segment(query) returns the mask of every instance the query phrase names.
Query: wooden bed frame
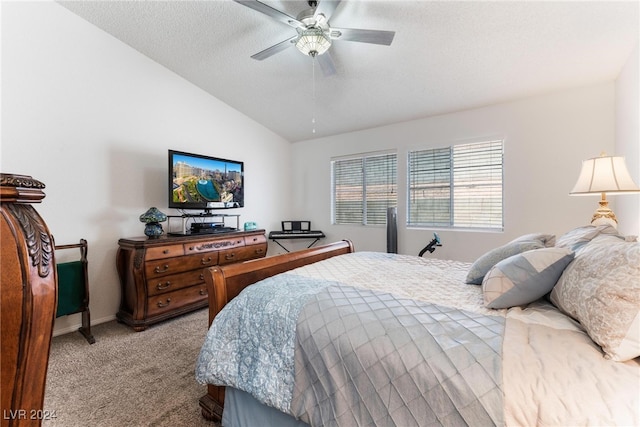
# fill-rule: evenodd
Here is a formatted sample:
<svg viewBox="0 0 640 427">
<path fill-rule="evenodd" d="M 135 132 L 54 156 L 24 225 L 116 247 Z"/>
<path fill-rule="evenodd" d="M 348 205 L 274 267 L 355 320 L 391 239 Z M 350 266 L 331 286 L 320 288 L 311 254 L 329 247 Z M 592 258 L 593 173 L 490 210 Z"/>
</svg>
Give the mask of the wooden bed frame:
<svg viewBox="0 0 640 427">
<path fill-rule="evenodd" d="M 209 324 L 226 304 L 248 286 L 268 277 L 299 267 L 339 255 L 354 252 L 353 244 L 348 240 L 338 242 L 295 252 L 278 255 L 270 257 L 222 266 L 216 266 L 205 270 L 205 279 L 208 288 L 209 308 Z M 224 386 L 208 385 L 208 393 L 199 400 L 203 418 L 210 420 L 221 421 L 224 399 Z"/>
</svg>

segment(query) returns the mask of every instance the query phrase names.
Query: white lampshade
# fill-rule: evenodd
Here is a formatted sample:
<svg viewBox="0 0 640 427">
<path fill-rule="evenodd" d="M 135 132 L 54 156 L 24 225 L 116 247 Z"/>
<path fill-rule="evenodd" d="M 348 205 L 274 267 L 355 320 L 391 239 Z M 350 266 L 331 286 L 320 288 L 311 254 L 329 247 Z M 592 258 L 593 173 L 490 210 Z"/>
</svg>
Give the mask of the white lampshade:
<svg viewBox="0 0 640 427">
<path fill-rule="evenodd" d="M 296 46 L 303 54 L 313 56 L 320 55 L 326 52 L 331 45 L 331 40 L 321 28 L 308 28 L 303 31 L 296 42 Z"/>
<path fill-rule="evenodd" d="M 598 208 L 593 215 L 591 224 L 596 225 L 607 224 L 617 227 L 617 219 L 614 213 L 608 206 L 608 202 L 606 199 L 606 194 L 626 194 L 640 192 L 640 188 L 635 183 L 631 177 L 626 165 L 624 157 L 605 156 L 604 154 L 599 157 L 590 159 L 583 161 L 581 171 L 577 181 L 570 193 L 572 195 L 601 195 Z"/>
<path fill-rule="evenodd" d="M 570 193 L 572 195 L 583 195 L 604 193 L 611 194 L 621 194 L 631 192 L 638 192 L 640 189 L 635 183 L 631 177 L 626 165 L 624 157 L 602 156 L 583 161 L 581 171 L 577 181 Z"/>
</svg>

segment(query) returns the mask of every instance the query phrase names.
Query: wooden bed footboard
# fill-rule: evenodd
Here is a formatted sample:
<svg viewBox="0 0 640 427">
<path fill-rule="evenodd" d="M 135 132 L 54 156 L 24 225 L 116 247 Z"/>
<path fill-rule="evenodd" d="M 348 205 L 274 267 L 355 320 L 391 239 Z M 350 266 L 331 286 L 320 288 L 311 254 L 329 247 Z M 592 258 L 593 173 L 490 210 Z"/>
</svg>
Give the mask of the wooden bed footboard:
<svg viewBox="0 0 640 427">
<path fill-rule="evenodd" d="M 225 305 L 240 293 L 244 288 L 261 280 L 289 270 L 339 255 L 354 252 L 353 243 L 347 240 L 342 241 L 294 252 L 223 266 L 216 266 L 204 270 L 208 290 L 209 308 L 209 325 Z M 200 399 L 200 405 L 204 419 L 221 420 L 224 400 L 224 387 L 220 386 L 208 385 L 208 393 Z"/>
</svg>

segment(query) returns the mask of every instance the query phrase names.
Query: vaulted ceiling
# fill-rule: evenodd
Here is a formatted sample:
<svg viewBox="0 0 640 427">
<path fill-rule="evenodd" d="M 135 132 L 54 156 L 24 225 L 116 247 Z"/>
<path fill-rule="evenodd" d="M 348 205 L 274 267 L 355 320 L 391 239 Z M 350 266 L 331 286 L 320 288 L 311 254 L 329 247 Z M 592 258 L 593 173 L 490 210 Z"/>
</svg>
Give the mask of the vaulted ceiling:
<svg viewBox="0 0 640 427">
<path fill-rule="evenodd" d="M 175 1 L 58 1 L 61 5 L 290 141 L 294 142 L 358 130 L 507 101 L 528 96 L 615 79 L 639 40 L 639 1 L 613 2 L 609 1 L 567 2 L 529 1 L 511 2 L 459 1 L 343 0 L 330 18 L 331 27 L 391 30 L 396 32 L 392 45 L 386 46 L 340 40 L 334 42 L 329 51 L 337 72 L 326 78 L 309 56 L 305 56 L 293 46 L 259 62 L 250 56 L 297 34 L 294 28 L 231 0 Z M 294 17 L 309 6 L 306 1 L 264 1 L 263 2 Z"/>
</svg>

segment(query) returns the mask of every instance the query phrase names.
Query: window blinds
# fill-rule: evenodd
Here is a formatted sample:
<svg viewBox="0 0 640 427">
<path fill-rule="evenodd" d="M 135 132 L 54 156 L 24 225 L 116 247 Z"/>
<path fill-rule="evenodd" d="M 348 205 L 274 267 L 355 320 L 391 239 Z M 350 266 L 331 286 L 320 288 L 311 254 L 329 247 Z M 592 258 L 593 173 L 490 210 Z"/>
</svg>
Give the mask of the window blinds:
<svg viewBox="0 0 640 427">
<path fill-rule="evenodd" d="M 386 154 L 366 155 L 362 157 L 338 160 L 332 161 L 333 179 L 333 224 L 385 225 L 387 208 L 397 205 L 397 156 L 394 152 Z"/>
<path fill-rule="evenodd" d="M 456 145 L 450 147 L 409 152 L 408 161 L 409 190 L 408 199 L 408 226 L 424 226 L 503 229 L 502 183 L 503 179 L 503 144 L 501 140 Z"/>
<path fill-rule="evenodd" d="M 451 193 L 450 189 L 451 181 L 451 155 L 450 148 L 444 148 L 409 152 L 409 220 L 408 225 L 418 225 L 449 226 L 451 219 Z"/>
<path fill-rule="evenodd" d="M 333 161 L 333 170 L 334 184 L 333 188 L 334 202 L 334 224 L 363 224 L 364 179 L 363 168 L 363 158 L 353 159 L 337 161 Z"/>
</svg>

